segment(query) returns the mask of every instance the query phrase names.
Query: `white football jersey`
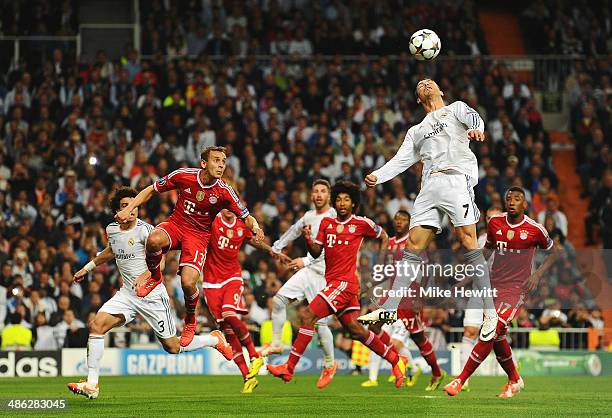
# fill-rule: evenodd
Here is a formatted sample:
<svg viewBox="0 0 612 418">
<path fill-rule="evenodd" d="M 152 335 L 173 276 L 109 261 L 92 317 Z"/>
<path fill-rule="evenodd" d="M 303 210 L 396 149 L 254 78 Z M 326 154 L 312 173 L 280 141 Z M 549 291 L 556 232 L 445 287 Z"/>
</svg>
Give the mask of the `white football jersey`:
<svg viewBox="0 0 612 418">
<path fill-rule="evenodd" d="M 467 136 L 467 130 L 478 130 L 484 132 L 484 122 L 477 112 L 462 101 L 457 101 L 427 114 L 421 123 L 410 128 L 406 134 L 403 142 L 395 156 L 382 167 L 372 173 L 377 177 L 377 184 L 383 183 L 395 177 L 419 161 L 423 161 L 423 182 L 427 179 L 430 173 L 443 170 L 449 170 L 468 175 L 472 187 L 478 183 L 478 171 L 477 160 L 470 148 L 470 140 Z"/>
<path fill-rule="evenodd" d="M 301 236 L 303 227 L 306 225 L 310 225 L 312 238 L 316 239 L 322 218 L 329 217 L 335 218 L 337 214 L 335 209 L 330 207 L 328 210 L 322 213 L 318 214 L 315 209 L 309 210 L 295 223 L 273 244 L 272 248 L 277 254 L 292 241 Z M 307 257 L 303 257 L 304 265 L 310 267 L 318 273 L 323 275 L 325 271 L 324 253 L 322 252 L 320 256 L 315 260 L 308 252 Z"/>
<path fill-rule="evenodd" d="M 128 230 L 122 230 L 117 222 L 110 223 L 106 228 L 110 248 L 114 254 L 116 263 L 123 280 L 123 289 L 135 294 L 132 287 L 137 276 L 138 276 L 147 270 L 145 248 L 146 241 L 148 236 L 154 227 L 147 223 L 138 219 L 135 226 Z M 154 291 L 158 290 L 158 285 Z"/>
</svg>

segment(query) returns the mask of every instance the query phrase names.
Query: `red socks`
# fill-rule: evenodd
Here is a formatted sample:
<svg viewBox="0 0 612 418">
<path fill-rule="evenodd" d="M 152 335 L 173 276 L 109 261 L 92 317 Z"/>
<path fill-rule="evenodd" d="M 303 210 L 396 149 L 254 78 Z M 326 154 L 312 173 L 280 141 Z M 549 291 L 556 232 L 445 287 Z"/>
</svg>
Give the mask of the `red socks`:
<svg viewBox="0 0 612 418">
<path fill-rule="evenodd" d="M 160 249 L 159 251 L 152 253 L 146 252 L 146 262 L 148 269 L 151 273 L 151 277 L 155 280 L 161 280 L 162 277 L 160 265 L 163 255 L 163 253 Z"/>
<path fill-rule="evenodd" d="M 494 340 L 486 341 L 478 340 L 471 353 L 461 373 L 458 377 L 461 381 L 463 383 L 470 377 L 479 366 L 487 357 L 493 349 Z"/>
<path fill-rule="evenodd" d="M 441 371 L 437 362 L 437 359 L 431 343 L 423 333 L 423 338 L 418 341 L 419 342 L 415 341 L 419 349 L 421 354 L 431 368 L 432 370 L 432 376 L 441 376 Z"/>
<path fill-rule="evenodd" d="M 251 360 L 255 358 L 259 357 L 259 355 L 256 351 L 250 335 L 247 328 L 240 318 L 232 313 L 232 314 L 223 317 L 224 323 L 228 324 L 233 330 L 235 334 L 239 339 L 241 344 L 247 349 L 249 356 Z"/>
<path fill-rule="evenodd" d="M 393 346 L 383 343 L 382 339 L 371 331 L 370 330 L 368 336 L 364 341 L 360 341 L 374 352 L 381 357 L 387 359 L 394 367 L 400 357 L 397 352 Z"/>
<path fill-rule="evenodd" d="M 190 295 L 186 293 L 184 294 L 185 304 L 186 315 L 185 320 L 186 323 L 190 323 L 195 321 L 195 313 L 199 298 L 199 291 L 196 287 L 196 292 Z"/>
<path fill-rule="evenodd" d="M 236 336 L 232 328 L 227 324 L 223 324 L 223 331 L 226 337 L 226 339 L 231 346 L 234 353 L 233 360 L 238 367 L 244 379 L 248 373 L 249 369 L 246 363 L 245 359 L 243 355 L 242 346 L 239 340 Z"/>
<path fill-rule="evenodd" d="M 291 373 L 294 369 L 305 350 L 312 339 L 315 331 L 314 327 L 303 326 L 299 329 L 297 337 L 292 347 L 289 358 L 287 362 L 288 368 Z"/>
<path fill-rule="evenodd" d="M 497 360 L 507 374 L 510 381 L 516 382 L 521 378 L 516 368 L 515 364 L 513 360 L 511 347 L 507 340 L 505 336 L 500 339 L 495 341 L 493 347 L 496 354 Z"/>
<path fill-rule="evenodd" d="M 378 336 L 382 342 L 386 345 L 392 344 L 391 343 L 391 339 L 390 335 L 383 330 L 381 328 L 380 334 L 379 332 Z"/>
</svg>

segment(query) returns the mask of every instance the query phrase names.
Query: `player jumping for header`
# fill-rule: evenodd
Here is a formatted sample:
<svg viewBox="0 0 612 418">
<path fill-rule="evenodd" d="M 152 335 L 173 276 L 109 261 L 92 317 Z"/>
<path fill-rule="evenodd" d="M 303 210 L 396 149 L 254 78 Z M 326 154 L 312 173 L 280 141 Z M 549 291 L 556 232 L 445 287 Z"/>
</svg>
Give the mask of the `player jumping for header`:
<svg viewBox="0 0 612 418">
<path fill-rule="evenodd" d="M 303 234 L 306 240 L 309 250 L 313 257 L 318 258 L 325 248 L 325 277 L 327 286 L 319 292 L 306 309 L 302 319 L 302 323 L 287 362 L 280 365 L 267 365 L 270 373 L 288 382 L 292 380 L 295 367 L 314 335 L 314 326 L 319 319 L 334 314 L 352 337 L 367 346 L 374 352 L 391 363 L 393 367 L 392 372 L 396 379 L 395 384 L 397 388 L 401 387 L 405 378 L 406 362 L 392 345 L 385 345 L 376 334 L 366 329 L 356 320 L 360 310 L 359 297 L 359 280 L 356 269 L 358 252 L 364 237 L 375 237 L 381 241 L 379 263 L 383 264 L 388 243 L 388 237 L 385 231 L 368 218 L 353 215 L 359 207 L 360 191 L 356 184 L 341 180 L 333 186 L 331 199 L 337 212 L 337 218 L 326 217 L 321 221 L 316 239 L 312 239 L 309 225 L 305 226 Z"/>
<path fill-rule="evenodd" d="M 496 325 L 496 340 L 488 341 L 478 341 L 474 347 L 461 374 L 443 389 L 451 396 L 456 396 L 461 390 L 463 385 L 480 364 L 486 359 L 492 350 L 496 352 L 497 360 L 508 376 L 508 381 L 503 387 L 499 397 L 506 398 L 512 397 L 525 386 L 519 375 L 512 357 L 512 351 L 506 337 L 509 325 L 526 299 L 529 292 L 536 289 L 543 274 L 554 263 L 556 256 L 554 252 L 549 253 L 540 267 L 532 274 L 532 261 L 536 249 L 551 250 L 553 243 L 544 227 L 525 215 L 527 204 L 524 191 L 518 187 L 511 187 L 506 194 L 506 203 L 507 213 L 492 216 L 487 226 L 487 236 L 485 248 L 489 255 L 495 250 L 495 256 L 492 267 L 491 278 L 497 292 L 495 302 L 499 319 Z"/>
<path fill-rule="evenodd" d="M 155 228 L 148 237 L 146 244 L 146 260 L 148 268 L 151 273 L 150 277 L 140 276 L 136 282 L 137 295 L 143 297 L 153 290 L 162 280 L 160 265 L 164 252 L 181 249 L 179 264 L 182 289 L 184 293 L 186 314 L 180 341 L 181 346 L 187 346 L 193 338 L 196 326 L 196 311 L 199 295 L 199 291 L 196 285 L 201 276 L 210 237 L 212 223 L 218 213 L 225 208 L 230 210 L 245 221 L 246 227 L 254 233 L 254 239 L 257 243 L 262 240 L 264 235 L 255 218 L 250 215 L 248 210 L 235 193 L 221 178 L 225 170 L 226 164 L 225 148 L 213 146 L 205 148 L 201 154 L 200 168 L 187 168 L 175 170 L 141 191 L 126 208 L 117 213 L 116 218 L 119 223 L 125 222 L 134 208 L 148 201 L 155 194 L 177 189 L 178 198 L 174 209 L 170 217 Z"/>
<path fill-rule="evenodd" d="M 99 396 L 99 371 L 104 349 L 104 335 L 111 329 L 131 322 L 137 314 L 141 315 L 153 329 L 166 352 L 174 354 L 196 350 L 208 346 L 213 346 L 229 360 L 232 356 L 232 350 L 220 331 L 214 331 L 209 335 L 196 335 L 188 346 L 182 348 L 176 335 L 176 326 L 170 310 L 170 302 L 165 287 L 159 285 L 145 298 L 137 297 L 133 288 L 135 279 L 142 273 L 148 274 L 145 258 L 145 243 L 154 226 L 137 219 L 138 206 L 130 212 L 127 222 L 120 224 L 113 222 L 106 227 L 109 242 L 107 247 L 75 274 L 73 280 L 78 283 L 97 266 L 115 259 L 123 284 L 120 290 L 100 308 L 95 317 L 89 324 L 89 333 L 87 359 L 88 376 L 86 381 L 66 385 L 73 393 L 93 399 Z M 109 202 L 111 210 L 116 213 L 130 204 L 138 193 L 133 189 L 124 187 L 114 192 Z"/>
<path fill-rule="evenodd" d="M 423 121 L 409 129 L 401 146 L 395 156 L 382 167 L 365 177 L 367 187 L 374 187 L 395 177 L 419 161 L 423 163 L 421 189 L 415 201 L 410 222 L 410 232 L 403 261 L 416 267 L 404 269 L 408 274 L 397 275 L 392 287 L 399 295 L 402 289 L 407 289 L 412 282 L 421 283 L 421 254 L 428 247 L 435 233 L 440 233 L 443 216 L 447 214 L 455 228 L 455 232 L 463 247 L 467 249 L 465 256 L 466 263 L 472 264 L 479 274 L 474 280 L 479 289 L 490 289 L 490 281 L 485 259 L 477 244 L 476 225 L 481 215 L 474 202 L 473 188 L 478 182 L 478 169 L 476 157 L 469 147 L 470 139 L 484 141 L 484 122 L 478 113 L 459 100 L 447 106 L 443 100 L 443 93 L 433 80 L 425 79 L 418 83 L 416 89 L 417 102 L 422 104 L 427 114 Z M 393 323 L 396 319 L 400 298 L 394 297 L 386 300 L 380 309 L 360 317 L 359 322 L 370 323 L 381 320 Z M 484 298 L 484 318 L 479 337 L 484 341 L 492 340 L 494 334 L 497 318 L 492 298 Z"/>
</svg>

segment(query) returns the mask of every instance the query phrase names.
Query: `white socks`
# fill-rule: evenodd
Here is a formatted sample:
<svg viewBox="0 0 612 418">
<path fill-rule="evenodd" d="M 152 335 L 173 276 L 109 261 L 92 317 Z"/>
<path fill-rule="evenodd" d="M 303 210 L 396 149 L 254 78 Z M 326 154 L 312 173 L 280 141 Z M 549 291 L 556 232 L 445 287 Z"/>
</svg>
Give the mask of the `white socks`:
<svg viewBox="0 0 612 418">
<path fill-rule="evenodd" d="M 87 354 L 87 359 L 88 375 L 87 382 L 93 385 L 98 384 L 99 376 L 100 362 L 102 358 L 104 350 L 104 336 L 98 335 L 90 335 L 88 339 Z"/>
<path fill-rule="evenodd" d="M 218 338 L 210 334 L 205 335 L 195 335 L 191 343 L 184 347 L 181 346 L 180 352 L 188 352 L 198 350 L 204 347 L 212 347 L 216 346 L 219 341 Z"/>
<path fill-rule="evenodd" d="M 282 333 L 283 327 L 287 318 L 286 307 L 290 301 L 289 299 L 284 296 L 276 294 L 273 299 L 273 307 L 271 316 L 272 322 L 272 339 L 271 343 L 272 347 L 280 347 L 282 344 Z"/>
<path fill-rule="evenodd" d="M 316 330 L 321 344 L 324 357 L 324 368 L 331 368 L 334 364 L 334 344 L 333 335 L 327 323 L 323 324 L 316 324 Z"/>
<path fill-rule="evenodd" d="M 375 352 L 370 352 L 369 367 L 369 380 L 373 381 L 377 381 L 379 370 L 381 363 L 381 357 L 374 353 Z"/>
</svg>

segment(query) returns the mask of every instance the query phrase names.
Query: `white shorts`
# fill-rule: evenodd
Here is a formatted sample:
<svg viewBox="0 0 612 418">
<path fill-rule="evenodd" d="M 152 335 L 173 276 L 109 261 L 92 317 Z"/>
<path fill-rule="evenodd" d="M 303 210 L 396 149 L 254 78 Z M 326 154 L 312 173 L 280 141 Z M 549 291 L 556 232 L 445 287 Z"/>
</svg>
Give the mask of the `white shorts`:
<svg viewBox="0 0 612 418">
<path fill-rule="evenodd" d="M 315 297 L 319 291 L 326 287 L 326 281 L 323 275 L 319 274 L 308 267 L 304 267 L 298 271 L 279 289 L 278 294 L 287 298 L 301 301 L 306 299 L 309 304 Z"/>
<path fill-rule="evenodd" d="M 437 232 L 440 233 L 444 214 L 448 215 L 453 226 L 457 227 L 467 225 L 476 224 L 480 217 L 480 212 L 475 203 L 473 189 L 470 185 L 469 178 L 463 173 L 434 173 L 425 180 L 423 186 L 414 203 L 411 215 L 410 228 L 417 226 L 431 226 L 437 228 Z"/>
<path fill-rule="evenodd" d="M 100 308 L 99 312 L 105 312 L 114 315 L 120 314 L 124 316 L 127 324 L 135 318 L 136 314 L 140 314 L 144 318 L 154 331 L 159 338 L 164 339 L 176 336 L 176 325 L 170 307 L 169 298 L 166 292 L 154 290 L 145 298 L 141 298 L 124 289 L 120 289 L 117 293 Z"/>
<path fill-rule="evenodd" d="M 309 304 L 312 301 L 318 293 L 321 290 L 327 286 L 325 277 L 307 266 L 298 271 L 279 289 L 278 294 L 287 298 L 299 301 L 306 299 Z M 331 317 L 331 316 L 318 320 L 317 325 L 327 325 Z"/>
<path fill-rule="evenodd" d="M 387 324 L 383 325 L 382 329 L 389 334 L 392 340 L 396 340 L 401 341 L 406 346 L 410 337 L 410 333 L 408 331 L 406 327 L 400 319 L 391 324 Z"/>
<path fill-rule="evenodd" d="M 471 297 L 468 301 L 465 312 L 463 323 L 464 327 L 467 326 L 475 327 L 479 328 L 483 321 L 484 310 L 483 309 L 483 298 Z"/>
</svg>

